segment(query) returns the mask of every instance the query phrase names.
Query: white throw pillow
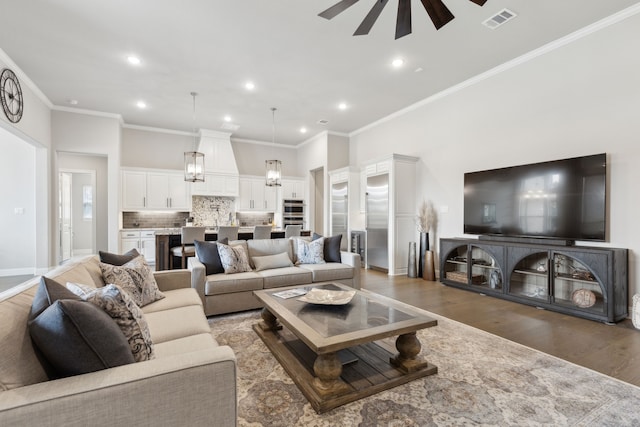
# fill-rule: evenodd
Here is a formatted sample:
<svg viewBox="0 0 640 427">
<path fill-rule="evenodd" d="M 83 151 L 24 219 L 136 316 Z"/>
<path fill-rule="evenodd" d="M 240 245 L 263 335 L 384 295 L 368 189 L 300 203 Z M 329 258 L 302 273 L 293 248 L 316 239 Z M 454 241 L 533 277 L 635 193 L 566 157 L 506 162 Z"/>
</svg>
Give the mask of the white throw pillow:
<svg viewBox="0 0 640 427">
<path fill-rule="evenodd" d="M 249 264 L 247 252 L 243 246 L 231 246 L 219 243 L 218 242 L 217 247 L 220 258 L 225 274 L 231 274 L 243 272 L 252 271 L 250 264 Z"/>
<path fill-rule="evenodd" d="M 313 241 L 309 242 L 302 239 L 294 239 L 295 245 L 295 250 L 298 263 L 303 264 L 325 264 L 324 255 L 324 244 L 325 238 L 321 237 Z"/>
<path fill-rule="evenodd" d="M 252 257 L 252 260 L 255 266 L 256 271 L 260 271 L 270 269 L 289 267 L 293 266 L 293 264 L 286 252 L 273 255 L 260 256 Z"/>
</svg>

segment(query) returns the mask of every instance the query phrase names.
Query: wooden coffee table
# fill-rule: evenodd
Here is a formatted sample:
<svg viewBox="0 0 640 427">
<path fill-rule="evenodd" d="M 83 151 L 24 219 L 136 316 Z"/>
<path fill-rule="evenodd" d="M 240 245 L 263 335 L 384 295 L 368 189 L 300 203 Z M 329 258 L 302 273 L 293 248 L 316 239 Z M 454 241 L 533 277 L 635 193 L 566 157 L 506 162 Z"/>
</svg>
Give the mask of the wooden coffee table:
<svg viewBox="0 0 640 427">
<path fill-rule="evenodd" d="M 283 299 L 272 294 L 285 290 L 318 288 L 329 290 L 354 290 L 350 287 L 337 283 L 320 283 L 311 285 L 254 291 L 254 295 L 264 304 L 261 323 L 255 324 L 253 328 L 303 393 L 317 412 L 321 413 L 342 405 L 419 378 L 437 373 L 437 367 L 418 357 L 421 347 L 415 331 L 437 325 L 437 320 L 430 317 L 423 310 L 365 290 L 357 290 L 351 302 L 345 305 L 317 305 L 298 301 L 298 297 Z M 395 345 L 397 352 L 391 346 L 376 341 L 397 335 Z"/>
</svg>

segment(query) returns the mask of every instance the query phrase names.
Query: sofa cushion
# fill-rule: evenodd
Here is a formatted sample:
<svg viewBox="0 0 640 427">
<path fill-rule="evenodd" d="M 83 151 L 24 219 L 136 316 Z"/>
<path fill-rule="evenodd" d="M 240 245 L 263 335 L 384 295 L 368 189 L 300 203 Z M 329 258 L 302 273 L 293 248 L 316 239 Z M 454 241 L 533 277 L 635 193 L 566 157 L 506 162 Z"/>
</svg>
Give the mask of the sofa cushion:
<svg viewBox="0 0 640 427">
<path fill-rule="evenodd" d="M 156 312 L 149 313 L 145 315 L 151 334 L 152 339 L 155 345 L 169 341 L 193 335 L 205 333 L 210 333 L 210 328 L 201 306 L 187 306 Z"/>
<path fill-rule="evenodd" d="M 141 255 L 121 266 L 114 266 L 109 264 L 99 263 L 106 283 L 115 284 L 119 286 L 130 295 L 136 304 L 141 307 L 165 297 L 160 291 L 151 271 L 143 256 Z M 84 282 L 70 281 L 74 283 L 82 283 Z"/>
<path fill-rule="evenodd" d="M 194 305 L 202 307 L 202 301 L 195 290 L 191 288 L 181 288 L 172 290 L 164 291 L 165 298 L 154 302 L 142 307 L 143 314 L 172 309 L 185 306 Z"/>
<path fill-rule="evenodd" d="M 166 357 L 177 355 L 181 355 L 190 352 L 213 348 L 218 346 L 218 344 L 209 332 L 189 336 L 161 343 L 155 346 L 156 354 L 156 358 L 160 359 Z"/>
<path fill-rule="evenodd" d="M 341 263 L 341 246 L 342 234 L 337 234 L 339 235 L 329 237 L 325 237 L 323 253 L 325 262 L 334 262 Z M 312 240 L 316 240 L 323 237 L 314 232 L 313 235 Z"/>
<path fill-rule="evenodd" d="M 205 265 L 206 275 L 221 273 L 224 273 L 224 269 L 221 262 L 217 247 L 217 243 L 228 244 L 228 238 L 224 238 L 218 242 L 202 241 L 198 240 L 194 241 L 195 250 L 197 258 Z"/>
<path fill-rule="evenodd" d="M 117 266 L 121 266 L 132 260 L 140 255 L 138 251 L 134 248 L 123 254 L 117 254 L 104 251 L 99 251 L 99 257 L 101 262 Z"/>
<path fill-rule="evenodd" d="M 222 275 L 222 274 L 207 276 L 205 286 L 205 295 L 209 296 L 214 295 L 231 293 L 258 290 L 263 289 L 263 277 L 257 272 L 250 271 L 231 275 Z"/>
<path fill-rule="evenodd" d="M 251 271 L 251 267 L 249 263 L 248 256 L 246 248 L 240 245 L 236 246 L 232 246 L 219 243 L 217 247 L 225 274 L 232 274 Z"/>
<path fill-rule="evenodd" d="M 252 262 L 254 257 L 273 255 L 286 252 L 293 263 L 294 259 L 293 250 L 289 239 L 281 238 L 277 239 L 252 239 L 246 241 L 251 266 L 255 269 L 255 264 Z"/>
<path fill-rule="evenodd" d="M 304 264 L 300 265 L 300 268 L 310 271 L 313 276 L 313 282 L 329 281 L 347 279 L 352 279 L 354 275 L 354 268 L 346 264 L 336 263 L 327 263 L 325 264 Z"/>
<path fill-rule="evenodd" d="M 324 238 L 322 237 L 314 241 L 308 242 L 303 239 L 294 238 L 295 246 L 295 252 L 297 260 L 299 264 L 324 264 Z"/>
<path fill-rule="evenodd" d="M 97 261 L 97 257 L 93 256 L 88 256 L 78 260 L 70 261 L 44 275 L 55 280 L 59 283 L 64 285 L 68 282 L 82 283 L 96 287 L 103 286 L 102 273 L 94 274 Z"/>
<path fill-rule="evenodd" d="M 267 289 L 279 287 L 312 284 L 312 275 L 311 271 L 298 267 L 293 266 L 291 267 L 274 269 L 261 271 L 256 273 L 263 277 L 263 288 Z"/>
<path fill-rule="evenodd" d="M 255 266 L 255 270 L 259 271 L 271 269 L 277 269 L 285 267 L 292 267 L 293 263 L 286 252 L 284 252 L 277 254 L 273 255 L 257 256 L 253 257 L 252 260 Z"/>
<path fill-rule="evenodd" d="M 67 283 L 67 288 L 84 300 L 94 304 L 106 312 L 116 323 L 128 341 L 130 349 L 136 362 L 154 359 L 154 350 L 148 326 L 142 310 L 135 303 L 130 296 L 126 292 L 116 285 L 110 284 L 104 287 L 98 288 L 92 288 L 79 284 Z"/>
<path fill-rule="evenodd" d="M 36 346 L 55 370 L 53 377 L 58 378 L 81 374 L 126 364 L 133 363 L 134 359 L 129 347 L 127 340 L 111 317 L 101 309 L 90 302 L 67 299 L 56 301 L 33 320 L 29 322 L 29 332 Z"/>
</svg>

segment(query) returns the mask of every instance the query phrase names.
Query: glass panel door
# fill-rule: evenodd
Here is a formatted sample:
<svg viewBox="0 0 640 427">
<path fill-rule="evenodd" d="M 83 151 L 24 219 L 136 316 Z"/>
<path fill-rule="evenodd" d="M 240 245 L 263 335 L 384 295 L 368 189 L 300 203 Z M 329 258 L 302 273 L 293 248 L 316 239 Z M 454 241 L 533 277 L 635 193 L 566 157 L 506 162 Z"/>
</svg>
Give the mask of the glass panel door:
<svg viewBox="0 0 640 427">
<path fill-rule="evenodd" d="M 601 314 L 605 313 L 605 299 L 603 291 L 593 272 L 586 266 L 577 260 L 569 256 L 561 254 L 554 254 L 553 260 L 554 274 L 553 291 L 554 303 L 565 306 L 593 312 Z"/>
<path fill-rule="evenodd" d="M 536 252 L 525 257 L 518 262 L 511 273 L 509 291 L 510 294 L 539 300 L 549 303 L 548 267 L 548 252 Z"/>
</svg>

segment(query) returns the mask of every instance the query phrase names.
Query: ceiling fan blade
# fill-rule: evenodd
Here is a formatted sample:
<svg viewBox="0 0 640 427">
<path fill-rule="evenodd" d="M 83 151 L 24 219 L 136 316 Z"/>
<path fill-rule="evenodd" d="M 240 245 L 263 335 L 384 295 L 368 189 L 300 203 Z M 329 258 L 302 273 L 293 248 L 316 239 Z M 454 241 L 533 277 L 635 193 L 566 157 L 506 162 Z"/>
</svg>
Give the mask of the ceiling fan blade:
<svg viewBox="0 0 640 427">
<path fill-rule="evenodd" d="M 442 0 L 421 0 L 423 5 L 430 17 L 436 29 L 440 29 L 443 26 L 449 22 L 454 19 L 454 15 L 450 11 L 443 3 Z"/>
<path fill-rule="evenodd" d="M 376 2 L 370 11 L 357 29 L 354 35 L 364 35 L 368 34 L 370 30 L 378 18 L 384 8 L 388 2 L 388 0 L 376 0 Z"/>
<path fill-rule="evenodd" d="M 411 0 L 399 0 L 396 27 L 395 40 L 412 33 L 411 18 Z"/>
<path fill-rule="evenodd" d="M 480 6 L 483 6 L 485 4 L 487 0 L 469 0 L 476 4 Z"/>
<path fill-rule="evenodd" d="M 360 0 L 342 0 L 324 11 L 318 14 L 318 16 L 322 17 L 329 20 L 333 18 L 347 9 L 359 1 Z"/>
</svg>

